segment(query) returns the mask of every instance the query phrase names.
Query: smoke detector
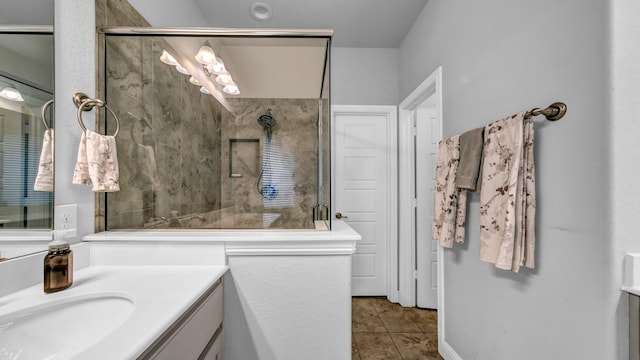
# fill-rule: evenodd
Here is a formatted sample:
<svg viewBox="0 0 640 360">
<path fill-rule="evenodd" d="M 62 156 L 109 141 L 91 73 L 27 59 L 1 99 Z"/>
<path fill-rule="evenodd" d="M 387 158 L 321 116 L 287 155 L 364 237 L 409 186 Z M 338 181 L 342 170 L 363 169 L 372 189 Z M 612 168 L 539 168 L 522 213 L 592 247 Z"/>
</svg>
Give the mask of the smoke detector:
<svg viewBox="0 0 640 360">
<path fill-rule="evenodd" d="M 272 11 L 270 6 L 264 3 L 258 2 L 252 4 L 250 8 L 250 13 L 252 17 L 256 20 L 265 22 L 271 20 L 273 15 Z"/>
</svg>

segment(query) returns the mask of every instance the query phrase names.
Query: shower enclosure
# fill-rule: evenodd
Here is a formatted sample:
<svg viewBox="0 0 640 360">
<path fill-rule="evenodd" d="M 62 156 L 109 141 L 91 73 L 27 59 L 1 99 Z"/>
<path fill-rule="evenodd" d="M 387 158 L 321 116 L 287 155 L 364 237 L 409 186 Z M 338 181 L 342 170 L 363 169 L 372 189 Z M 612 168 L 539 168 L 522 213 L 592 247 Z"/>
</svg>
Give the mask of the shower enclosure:
<svg viewBox="0 0 640 360">
<path fill-rule="evenodd" d="M 104 29 L 103 96 L 120 120 L 121 131 L 116 140 L 120 170 L 120 191 L 100 196 L 99 214 L 104 214 L 103 229 L 331 229 L 328 213 L 330 194 L 329 133 L 329 54 L 332 31 L 319 30 L 167 29 L 118 27 Z M 98 122 L 98 131 L 113 133 L 114 121 L 109 117 Z"/>
</svg>

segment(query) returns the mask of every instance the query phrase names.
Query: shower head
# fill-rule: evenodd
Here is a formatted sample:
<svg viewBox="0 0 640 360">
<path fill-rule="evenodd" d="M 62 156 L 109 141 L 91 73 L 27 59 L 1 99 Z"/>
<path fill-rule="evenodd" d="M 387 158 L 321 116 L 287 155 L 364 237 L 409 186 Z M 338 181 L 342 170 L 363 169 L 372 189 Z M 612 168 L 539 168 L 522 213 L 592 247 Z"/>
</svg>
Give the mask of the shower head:
<svg viewBox="0 0 640 360">
<path fill-rule="evenodd" d="M 266 113 L 266 114 L 260 116 L 257 121 L 267 132 L 267 139 L 271 139 L 272 129 L 276 125 L 276 121 L 273 117 L 272 110 L 268 109 Z"/>
</svg>

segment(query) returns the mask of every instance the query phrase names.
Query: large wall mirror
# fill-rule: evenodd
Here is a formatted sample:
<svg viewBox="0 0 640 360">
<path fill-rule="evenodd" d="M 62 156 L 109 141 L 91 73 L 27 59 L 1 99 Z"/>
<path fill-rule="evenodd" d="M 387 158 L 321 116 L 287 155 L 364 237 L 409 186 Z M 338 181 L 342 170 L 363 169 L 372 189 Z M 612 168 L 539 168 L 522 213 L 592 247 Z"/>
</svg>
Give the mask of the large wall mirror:
<svg viewBox="0 0 640 360">
<path fill-rule="evenodd" d="M 45 249 L 46 244 L 41 238 L 46 240 L 53 225 L 53 141 L 54 55 L 53 32 L 53 1 L 23 0 L 0 4 L 0 259 L 7 259 Z"/>
</svg>

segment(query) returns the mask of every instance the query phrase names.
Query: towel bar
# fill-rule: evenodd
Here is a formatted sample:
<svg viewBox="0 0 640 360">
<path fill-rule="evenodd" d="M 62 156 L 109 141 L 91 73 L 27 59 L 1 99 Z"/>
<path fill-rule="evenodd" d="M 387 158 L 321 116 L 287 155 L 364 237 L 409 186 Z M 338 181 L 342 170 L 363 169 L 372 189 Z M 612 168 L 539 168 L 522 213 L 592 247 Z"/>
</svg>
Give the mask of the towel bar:
<svg viewBox="0 0 640 360">
<path fill-rule="evenodd" d="M 544 109 L 536 108 L 529 111 L 525 114 L 525 118 L 529 118 L 533 116 L 545 115 L 546 119 L 552 121 L 556 121 L 562 118 L 565 114 L 567 110 L 566 104 L 561 102 L 555 102 Z"/>
<path fill-rule="evenodd" d="M 78 93 L 74 94 L 72 99 L 75 105 L 78 109 L 77 116 L 79 124 L 82 130 L 86 132 L 86 128 L 83 122 L 82 115 L 83 111 L 90 111 L 96 106 L 103 107 L 110 112 L 115 121 L 116 127 L 115 132 L 113 135 L 114 139 L 118 135 L 120 126 L 119 120 L 114 112 L 103 100 L 97 99 L 93 99 L 89 98 L 85 93 Z"/>
</svg>

